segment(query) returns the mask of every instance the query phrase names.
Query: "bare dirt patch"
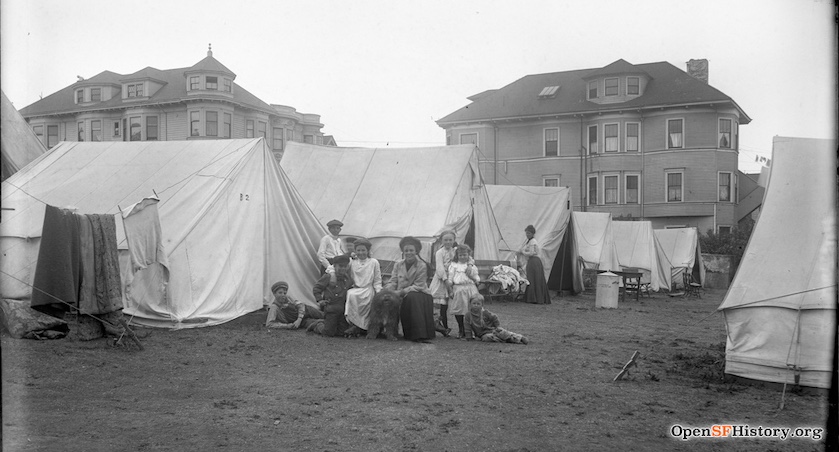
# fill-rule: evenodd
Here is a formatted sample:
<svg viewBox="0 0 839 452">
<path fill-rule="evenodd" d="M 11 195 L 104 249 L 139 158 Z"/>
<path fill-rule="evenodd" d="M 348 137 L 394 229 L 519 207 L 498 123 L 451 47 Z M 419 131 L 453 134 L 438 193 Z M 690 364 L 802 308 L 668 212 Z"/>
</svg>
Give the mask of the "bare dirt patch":
<svg viewBox="0 0 839 452">
<path fill-rule="evenodd" d="M 779 389 L 723 382 L 725 332 L 722 317 L 713 313 L 725 292 L 708 290 L 701 299 L 670 298 L 662 294 L 621 304 L 618 310 L 595 309 L 593 293 L 553 299 L 551 306 L 495 302 L 485 306 L 500 316 L 503 327 L 529 336 L 531 345 L 482 343 L 439 337 L 430 344 L 380 340 L 324 338 L 300 331 L 268 331 L 262 327 L 265 312 L 253 313 L 222 326 L 178 331 L 141 330 L 144 352 L 113 347 L 105 340 L 86 342 L 70 339 L 43 342 L 2 337 L 3 451 L 66 450 L 70 451 L 121 450 L 159 451 L 208 450 L 405 451 L 691 450 L 796 451 L 822 450 L 823 440 L 726 439 L 679 441 L 669 435 L 672 424 L 704 427 L 724 423 L 779 427 L 823 427 L 826 419 L 826 396 L 786 392 L 784 410 L 778 410 L 782 395 Z M 622 382 L 611 381 L 637 349 L 640 353 L 638 364 Z"/>
</svg>

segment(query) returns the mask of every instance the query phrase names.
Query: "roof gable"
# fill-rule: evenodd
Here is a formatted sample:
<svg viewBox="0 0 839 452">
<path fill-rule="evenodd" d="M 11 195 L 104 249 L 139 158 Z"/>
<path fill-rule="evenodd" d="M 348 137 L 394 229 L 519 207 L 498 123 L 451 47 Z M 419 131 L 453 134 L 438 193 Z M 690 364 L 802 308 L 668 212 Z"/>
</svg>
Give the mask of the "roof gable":
<svg viewBox="0 0 839 452">
<path fill-rule="evenodd" d="M 622 59 L 620 59 L 602 68 L 593 71 L 585 77 L 587 80 L 599 77 L 622 74 L 648 74 L 644 71 L 636 66 Z"/>
</svg>

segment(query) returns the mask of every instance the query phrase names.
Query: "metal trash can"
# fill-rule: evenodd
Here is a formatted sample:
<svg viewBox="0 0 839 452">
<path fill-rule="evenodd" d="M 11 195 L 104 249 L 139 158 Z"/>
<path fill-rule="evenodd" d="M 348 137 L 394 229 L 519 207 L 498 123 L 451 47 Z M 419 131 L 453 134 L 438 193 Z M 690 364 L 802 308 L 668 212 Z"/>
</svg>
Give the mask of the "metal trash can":
<svg viewBox="0 0 839 452">
<path fill-rule="evenodd" d="M 607 272 L 598 274 L 597 276 L 595 308 L 617 308 L 618 304 L 620 280 L 620 276 L 607 271 Z"/>
</svg>

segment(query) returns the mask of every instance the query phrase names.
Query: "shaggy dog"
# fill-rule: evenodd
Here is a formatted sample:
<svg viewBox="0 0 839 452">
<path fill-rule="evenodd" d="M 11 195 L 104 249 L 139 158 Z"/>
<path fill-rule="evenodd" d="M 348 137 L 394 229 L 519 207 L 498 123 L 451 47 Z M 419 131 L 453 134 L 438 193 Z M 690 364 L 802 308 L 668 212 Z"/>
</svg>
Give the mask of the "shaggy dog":
<svg viewBox="0 0 839 452">
<path fill-rule="evenodd" d="M 370 321 L 367 334 L 367 339 L 376 339 L 380 332 L 384 333 L 389 340 L 397 340 L 397 332 L 400 319 L 401 297 L 395 292 L 391 290 L 385 289 L 375 295 L 371 302 Z"/>
</svg>

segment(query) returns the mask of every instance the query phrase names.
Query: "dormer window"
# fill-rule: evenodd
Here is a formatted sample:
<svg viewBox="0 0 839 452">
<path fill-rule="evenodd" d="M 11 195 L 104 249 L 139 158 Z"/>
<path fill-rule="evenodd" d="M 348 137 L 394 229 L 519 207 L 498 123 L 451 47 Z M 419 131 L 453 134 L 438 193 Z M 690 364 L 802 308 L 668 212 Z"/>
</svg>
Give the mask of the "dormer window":
<svg viewBox="0 0 839 452">
<path fill-rule="evenodd" d="M 545 98 L 551 98 L 555 97 L 557 92 L 560 87 L 560 86 L 556 85 L 558 86 L 548 86 L 543 88 L 543 89 L 538 96 L 540 99 Z"/>
<path fill-rule="evenodd" d="M 127 98 L 138 97 L 143 97 L 143 83 L 133 84 L 127 85 Z"/>
<path fill-rule="evenodd" d="M 206 82 L 205 89 L 210 90 L 217 90 L 218 88 L 218 78 L 214 76 L 207 76 L 206 78 Z"/>
<path fill-rule="evenodd" d="M 640 77 L 627 77 L 627 95 L 638 95 L 640 92 L 639 86 L 640 84 Z"/>
<path fill-rule="evenodd" d="M 197 76 L 191 76 L 190 78 L 190 82 L 189 89 L 192 90 L 196 90 L 200 89 L 200 78 Z"/>
<path fill-rule="evenodd" d="M 592 81 L 588 83 L 588 98 L 590 99 L 594 99 L 598 97 L 598 86 L 597 81 Z"/>
<path fill-rule="evenodd" d="M 79 104 L 83 103 L 84 101 L 84 90 L 82 89 L 80 89 L 76 91 L 76 103 Z"/>
<path fill-rule="evenodd" d="M 101 101 L 101 88 L 91 88 L 91 102 L 97 102 Z"/>
<path fill-rule="evenodd" d="M 229 79 L 225 78 L 224 80 L 223 78 L 224 87 L 224 91 L 227 92 L 232 92 L 232 81 Z"/>
<path fill-rule="evenodd" d="M 619 93 L 619 78 L 605 78 L 605 96 L 617 96 Z"/>
</svg>

